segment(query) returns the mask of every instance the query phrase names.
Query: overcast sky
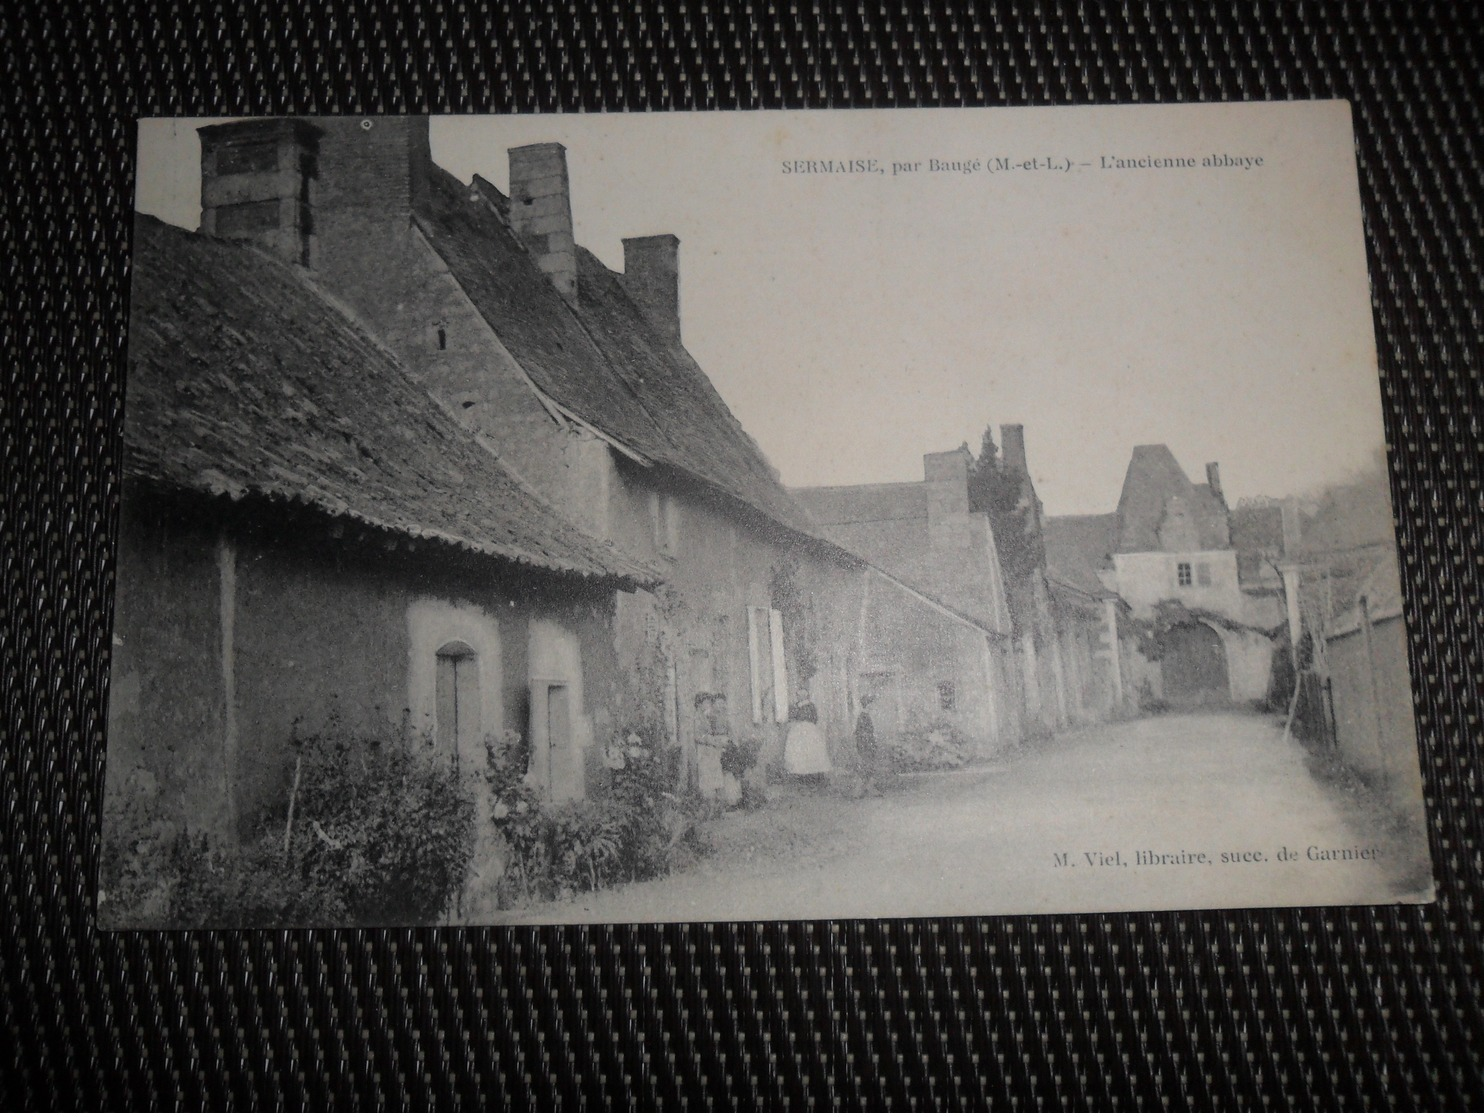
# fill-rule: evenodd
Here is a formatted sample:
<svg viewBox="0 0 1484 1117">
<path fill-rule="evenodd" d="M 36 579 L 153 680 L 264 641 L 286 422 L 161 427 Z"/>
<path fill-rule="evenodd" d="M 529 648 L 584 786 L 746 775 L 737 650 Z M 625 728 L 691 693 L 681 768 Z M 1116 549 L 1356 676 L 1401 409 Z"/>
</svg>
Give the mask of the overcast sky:
<svg viewBox="0 0 1484 1117">
<path fill-rule="evenodd" d="M 548 140 L 567 146 L 577 238 L 613 268 L 622 268 L 621 238 L 669 231 L 681 239 L 683 340 L 790 486 L 920 480 L 923 454 L 967 443 L 977 452 L 985 424 L 1025 423 L 1032 475 L 1049 514 L 1113 510 L 1133 445 L 1166 442 L 1195 481 L 1217 460 L 1229 499 L 1305 491 L 1363 468 L 1384 439 L 1348 107 L 1334 102 L 1193 106 L 434 118 L 433 158 L 465 182 L 475 171 L 505 190 L 508 147 Z M 190 229 L 200 219 L 197 121 L 142 121 L 137 207 Z M 877 159 L 884 174 L 783 174 L 784 161 Z M 1216 155 L 1262 166 L 1117 167 L 1110 160 L 1195 159 Z M 929 171 L 929 162 L 1040 161 L 1043 166 L 996 172 Z M 893 165 L 914 162 L 922 168 L 893 175 Z"/>
</svg>

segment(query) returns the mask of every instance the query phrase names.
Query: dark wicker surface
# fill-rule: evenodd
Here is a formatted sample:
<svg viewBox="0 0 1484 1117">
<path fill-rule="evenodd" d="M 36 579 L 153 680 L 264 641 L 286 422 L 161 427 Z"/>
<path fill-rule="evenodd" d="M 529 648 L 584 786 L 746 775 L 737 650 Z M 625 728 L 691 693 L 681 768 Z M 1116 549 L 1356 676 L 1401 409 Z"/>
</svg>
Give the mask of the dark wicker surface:
<svg viewBox="0 0 1484 1117">
<path fill-rule="evenodd" d="M 978 13 L 880 2 L 710 3 L 643 17 L 611 2 L 596 17 L 550 3 L 432 0 L 375 15 L 346 4 L 277 4 L 267 14 L 165 0 L 84 6 L 22 1 L 1 13 L 4 285 L 0 425 L 0 1102 L 22 1107 L 430 1107 L 625 1106 L 1420 1107 L 1484 1105 L 1481 636 L 1484 241 L 1480 42 L 1465 5 L 1157 2 L 998 5 Z M 1432 838 L 1441 898 L 1429 907 L 917 921 L 356 933 L 98 934 L 93 920 L 117 493 L 135 116 L 181 114 L 1030 104 L 1340 97 L 1354 101 Z"/>
</svg>

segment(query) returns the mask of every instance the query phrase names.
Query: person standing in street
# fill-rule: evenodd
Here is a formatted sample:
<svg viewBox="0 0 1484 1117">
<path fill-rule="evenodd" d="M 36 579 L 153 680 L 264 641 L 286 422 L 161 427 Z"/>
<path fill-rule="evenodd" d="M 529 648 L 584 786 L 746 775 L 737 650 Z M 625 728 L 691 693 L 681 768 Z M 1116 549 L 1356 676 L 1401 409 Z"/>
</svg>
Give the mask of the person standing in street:
<svg viewBox="0 0 1484 1117">
<path fill-rule="evenodd" d="M 860 698 L 860 708 L 855 727 L 855 741 L 860 767 L 860 793 L 862 797 L 868 795 L 879 796 L 878 776 L 879 754 L 873 722 L 868 711 L 874 700 L 874 695 L 866 694 Z"/>
</svg>

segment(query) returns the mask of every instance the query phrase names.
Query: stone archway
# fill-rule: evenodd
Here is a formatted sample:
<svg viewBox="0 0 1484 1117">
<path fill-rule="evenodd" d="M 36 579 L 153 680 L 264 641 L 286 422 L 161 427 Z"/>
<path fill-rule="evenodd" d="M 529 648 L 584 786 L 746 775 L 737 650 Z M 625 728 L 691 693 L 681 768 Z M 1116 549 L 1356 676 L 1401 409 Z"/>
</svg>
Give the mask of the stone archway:
<svg viewBox="0 0 1484 1117">
<path fill-rule="evenodd" d="M 1229 671 L 1225 647 L 1220 635 L 1209 625 L 1198 622 L 1188 622 L 1173 626 L 1163 636 L 1161 661 L 1163 681 L 1163 697 L 1170 705 L 1185 708 L 1229 703 L 1231 694 Z"/>
</svg>

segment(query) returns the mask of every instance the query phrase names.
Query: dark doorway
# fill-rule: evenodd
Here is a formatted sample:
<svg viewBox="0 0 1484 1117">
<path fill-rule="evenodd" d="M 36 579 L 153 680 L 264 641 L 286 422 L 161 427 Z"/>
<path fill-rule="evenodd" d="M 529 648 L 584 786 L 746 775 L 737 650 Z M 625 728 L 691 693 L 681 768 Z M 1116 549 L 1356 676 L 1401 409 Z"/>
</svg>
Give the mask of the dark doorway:
<svg viewBox="0 0 1484 1117">
<path fill-rule="evenodd" d="M 1230 702 L 1230 688 L 1226 654 L 1220 637 L 1214 629 L 1203 623 L 1188 623 L 1175 626 L 1166 633 L 1163 642 L 1162 666 L 1165 700 L 1172 705 L 1182 707 L 1226 704 Z"/>
</svg>

